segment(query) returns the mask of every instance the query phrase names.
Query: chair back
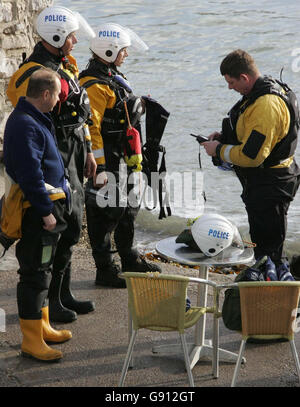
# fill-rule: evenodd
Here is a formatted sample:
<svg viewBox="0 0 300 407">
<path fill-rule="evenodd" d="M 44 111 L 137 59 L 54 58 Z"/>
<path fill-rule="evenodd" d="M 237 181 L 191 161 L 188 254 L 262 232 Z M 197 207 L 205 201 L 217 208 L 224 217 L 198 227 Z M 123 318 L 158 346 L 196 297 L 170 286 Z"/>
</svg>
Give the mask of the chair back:
<svg viewBox="0 0 300 407">
<path fill-rule="evenodd" d="M 300 282 L 290 281 L 284 282 L 275 281 L 271 282 L 238 282 L 240 294 L 242 325 L 242 333 L 243 337 L 253 336 L 263 338 L 278 338 L 283 337 L 290 340 L 294 338 L 295 322 L 297 311 L 299 298 Z"/>
<path fill-rule="evenodd" d="M 135 330 L 142 328 L 163 331 L 175 331 L 184 332 L 184 327 L 186 304 L 187 287 L 189 282 L 189 278 L 184 276 L 164 275 L 157 273 L 136 273 L 126 272 L 121 275 L 125 278 L 128 292 L 129 309 L 131 313 L 133 324 Z"/>
</svg>

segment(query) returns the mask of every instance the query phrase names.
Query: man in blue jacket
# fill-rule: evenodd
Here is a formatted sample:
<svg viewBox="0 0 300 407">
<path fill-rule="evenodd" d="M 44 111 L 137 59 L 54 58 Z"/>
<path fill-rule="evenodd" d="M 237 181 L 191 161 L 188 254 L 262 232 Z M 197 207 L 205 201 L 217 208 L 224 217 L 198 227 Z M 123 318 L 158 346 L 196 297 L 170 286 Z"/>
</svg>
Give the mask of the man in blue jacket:
<svg viewBox="0 0 300 407">
<path fill-rule="evenodd" d="M 49 113 L 57 103 L 61 89 L 60 76 L 52 70 L 47 68 L 42 68 L 31 75 L 28 86 L 26 97 L 21 97 L 7 121 L 4 134 L 4 161 L 7 180 L 6 185 L 10 184 L 9 191 L 4 192 L 6 198 L 14 185 L 19 185 L 23 195 L 23 200 L 27 208 L 22 219 L 22 235 L 16 247 L 16 256 L 19 263 L 17 293 L 18 310 L 23 338 L 21 347 L 23 356 L 29 356 L 44 361 L 53 361 L 58 360 L 62 357 L 62 353 L 49 347 L 46 342 L 63 342 L 73 337 L 69 330 L 54 330 L 49 323 L 48 308 L 46 304 L 49 285 L 51 278 L 51 270 L 56 247 L 60 234 L 66 227 L 65 215 L 68 198 L 68 191 L 64 174 L 64 165 L 57 146 L 53 124 Z"/>
<path fill-rule="evenodd" d="M 32 73 L 43 66 L 51 69 L 59 73 L 62 82 L 60 100 L 51 113 L 56 131 L 57 142 L 66 170 L 65 174 L 69 182 L 72 193 L 70 209 L 66 217 L 68 226 L 62 234 L 57 246 L 52 272 L 52 277 L 48 293 L 50 320 L 58 322 L 71 322 L 77 319 L 77 314 L 87 314 L 95 309 L 95 303 L 89 300 L 77 300 L 71 291 L 71 283 L 72 269 L 71 265 L 73 248 L 79 241 L 83 221 L 84 191 L 83 187 L 84 177 L 92 177 L 96 169 L 96 163 L 91 148 L 91 141 L 88 129 L 90 114 L 89 101 L 85 89 L 80 86 L 78 80 L 78 68 L 76 60 L 71 54 L 77 43 L 76 34 L 78 30 L 83 34 L 86 30 L 90 32 L 89 26 L 82 16 L 64 7 L 58 6 L 44 8 L 35 21 L 35 28 L 41 39 L 36 45 L 30 56 L 23 61 L 19 68 L 12 76 L 7 88 L 7 95 L 14 108 L 20 96 L 25 96 L 29 78 Z"/>
</svg>

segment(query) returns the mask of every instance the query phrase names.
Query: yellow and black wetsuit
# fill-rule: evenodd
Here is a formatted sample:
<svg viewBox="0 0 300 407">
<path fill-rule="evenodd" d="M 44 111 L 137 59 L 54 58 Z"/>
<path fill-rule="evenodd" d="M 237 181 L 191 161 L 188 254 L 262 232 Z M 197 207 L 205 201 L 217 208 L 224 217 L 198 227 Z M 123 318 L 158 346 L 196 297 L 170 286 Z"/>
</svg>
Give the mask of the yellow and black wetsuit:
<svg viewBox="0 0 300 407">
<path fill-rule="evenodd" d="M 126 101 L 131 122 L 131 125 L 140 130 L 140 118 L 141 114 L 139 110 L 141 106 L 140 98 L 134 96 L 126 83 L 125 77 L 111 65 L 107 65 L 95 59 L 91 59 L 87 68 L 80 75 L 80 84 L 87 89 L 91 107 L 92 115 L 92 123 L 90 126 L 90 131 L 92 143 L 92 149 L 96 161 L 99 167 L 98 171 L 104 169 L 111 171 L 116 171 L 118 170 L 111 161 L 111 149 L 120 157 L 124 156 L 124 150 L 126 142 L 126 131 L 128 124 L 124 106 L 124 101 Z"/>
<path fill-rule="evenodd" d="M 248 215 L 252 241 L 257 244 L 255 251 L 256 257 L 263 255 L 269 255 L 275 263 L 279 264 L 283 255 L 283 245 L 286 234 L 286 219 L 288 208 L 296 193 L 300 182 L 300 172 L 294 157 L 297 141 L 297 136 L 299 125 L 299 113 L 295 95 L 287 86 L 268 77 L 260 77 L 256 82 L 250 94 L 245 97 L 235 105 L 229 113 L 229 117 L 224 120 L 221 141 L 217 148 L 217 157 L 223 161 L 232 163 L 243 188 L 242 196 Z"/>
<path fill-rule="evenodd" d="M 92 149 L 97 164 L 97 173 L 104 171 L 114 175 L 116 182 L 116 190 L 119 186 L 119 174 L 121 159 L 124 154 L 124 135 L 126 135 L 127 123 L 123 100 L 127 101 L 135 96 L 128 93 L 125 88 L 113 80 L 116 74 L 123 76 L 113 65 L 107 65 L 96 59 L 91 59 L 87 68 L 79 76 L 81 85 L 87 88 L 92 114 L 92 125 L 90 125 L 90 132 L 92 140 Z M 87 182 L 86 195 L 86 210 L 89 236 L 97 269 L 96 284 L 116 286 L 121 286 L 125 285 L 115 274 L 116 269 L 111 252 L 111 232 L 114 231 L 114 241 L 122 262 L 135 262 L 139 255 L 134 245 L 134 222 L 140 207 L 131 207 L 127 199 L 127 206 L 117 204 L 117 207 L 110 207 L 100 208 L 95 201 L 95 192 L 98 192 L 93 187 L 93 180 L 91 179 Z M 138 117 L 134 127 L 139 125 Z M 126 192 L 130 193 L 130 184 Z"/>
<path fill-rule="evenodd" d="M 87 88 L 87 92 L 89 97 L 92 115 L 92 123 L 89 128 L 92 142 L 92 149 L 97 166 L 102 166 L 103 170 L 105 166 L 105 161 L 104 146 L 102 134 L 102 123 L 106 109 L 111 109 L 115 106 L 116 100 L 116 94 L 110 87 L 108 83 L 111 78 L 112 73 L 110 68 L 103 64 L 99 64 L 99 72 L 94 72 L 94 69 L 88 69 L 81 73 L 80 78 L 81 87 L 87 85 L 91 80 L 95 83 Z M 101 82 L 94 82 L 95 79 L 103 80 Z M 92 64 L 92 68 L 93 68 L 94 64 Z"/>
</svg>

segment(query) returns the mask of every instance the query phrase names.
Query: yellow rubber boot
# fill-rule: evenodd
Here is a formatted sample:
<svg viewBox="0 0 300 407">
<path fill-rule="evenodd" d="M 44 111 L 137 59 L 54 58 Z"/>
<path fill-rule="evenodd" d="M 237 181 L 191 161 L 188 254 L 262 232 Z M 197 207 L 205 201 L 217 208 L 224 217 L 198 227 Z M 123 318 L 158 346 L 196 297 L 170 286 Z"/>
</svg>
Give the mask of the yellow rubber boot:
<svg viewBox="0 0 300 407">
<path fill-rule="evenodd" d="M 72 338 L 72 334 L 71 331 L 67 330 L 57 330 L 51 327 L 49 320 L 49 310 L 48 306 L 42 308 L 42 318 L 43 334 L 43 338 L 46 342 L 61 343 L 66 341 Z"/>
<path fill-rule="evenodd" d="M 29 356 L 39 360 L 49 362 L 53 361 L 57 361 L 62 358 L 62 353 L 49 347 L 46 343 L 43 338 L 43 326 L 42 319 L 38 320 L 30 320 L 20 319 L 20 324 L 21 330 L 23 334 L 23 341 L 21 347 L 22 352 L 23 356 Z"/>
</svg>

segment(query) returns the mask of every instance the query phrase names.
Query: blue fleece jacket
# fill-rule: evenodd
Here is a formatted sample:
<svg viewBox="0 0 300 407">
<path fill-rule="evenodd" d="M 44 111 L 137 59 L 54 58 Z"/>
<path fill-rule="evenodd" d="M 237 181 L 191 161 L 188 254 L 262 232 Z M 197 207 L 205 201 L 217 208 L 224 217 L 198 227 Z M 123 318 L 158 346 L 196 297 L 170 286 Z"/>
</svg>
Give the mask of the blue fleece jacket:
<svg viewBox="0 0 300 407">
<path fill-rule="evenodd" d="M 42 217 L 50 214 L 53 208 L 53 204 L 48 195 L 45 185 L 46 182 L 54 187 L 62 187 L 67 194 L 66 182 L 64 175 L 64 167 L 63 162 L 57 147 L 54 127 L 50 115 L 42 113 L 37 109 L 22 96 L 18 102 L 14 110 L 10 115 L 7 121 L 4 134 L 4 142 L 3 149 L 6 171 L 13 180 L 20 185 L 25 197 Z"/>
</svg>

